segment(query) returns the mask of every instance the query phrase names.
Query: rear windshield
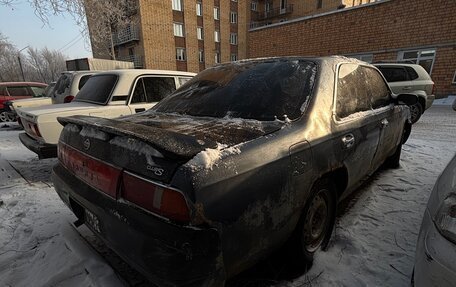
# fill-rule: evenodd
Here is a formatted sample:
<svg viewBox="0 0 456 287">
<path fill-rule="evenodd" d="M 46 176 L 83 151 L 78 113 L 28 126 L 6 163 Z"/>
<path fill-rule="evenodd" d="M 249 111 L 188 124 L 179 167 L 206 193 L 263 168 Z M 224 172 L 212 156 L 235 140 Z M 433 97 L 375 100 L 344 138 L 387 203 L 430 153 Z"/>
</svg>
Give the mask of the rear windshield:
<svg viewBox="0 0 456 287">
<path fill-rule="evenodd" d="M 203 116 L 220 118 L 227 117 L 253 119 L 264 121 L 287 118 L 291 120 L 298 118 L 302 113 L 304 104 L 311 93 L 316 73 L 316 64 L 306 60 L 286 60 L 274 59 L 269 61 L 237 63 L 224 65 L 205 70 L 189 81 L 171 95 L 159 102 L 151 111 L 184 114 L 194 116 Z"/>
<path fill-rule="evenodd" d="M 116 75 L 94 75 L 89 78 L 82 88 L 75 97 L 75 101 L 82 102 L 89 102 L 103 105 L 107 103 L 113 90 L 118 78 Z"/>
<path fill-rule="evenodd" d="M 56 84 L 54 89 L 56 94 L 60 95 L 65 93 L 68 94 L 70 85 L 73 78 L 73 75 L 70 73 L 63 73 L 59 78 Z"/>
</svg>

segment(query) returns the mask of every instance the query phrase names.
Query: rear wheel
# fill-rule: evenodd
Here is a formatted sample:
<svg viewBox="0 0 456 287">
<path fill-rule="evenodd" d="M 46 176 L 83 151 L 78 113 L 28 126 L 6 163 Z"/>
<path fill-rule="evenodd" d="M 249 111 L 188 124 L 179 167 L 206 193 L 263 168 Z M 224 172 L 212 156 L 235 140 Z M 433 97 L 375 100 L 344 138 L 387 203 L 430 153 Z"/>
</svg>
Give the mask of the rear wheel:
<svg viewBox="0 0 456 287">
<path fill-rule="evenodd" d="M 421 104 L 418 102 L 413 105 L 411 105 L 409 106 L 411 115 L 411 120 L 412 124 L 417 122 L 420 118 L 423 112 L 423 108 Z"/>
<path fill-rule="evenodd" d="M 294 235 L 295 238 L 292 241 L 295 245 L 293 249 L 298 252 L 300 261 L 307 265 L 311 265 L 313 261 L 313 256 L 317 250 L 326 248 L 330 238 L 334 224 L 336 207 L 336 191 L 334 185 L 327 179 L 323 179 L 315 183 L 312 189 L 311 194 L 306 204 Z"/>
</svg>

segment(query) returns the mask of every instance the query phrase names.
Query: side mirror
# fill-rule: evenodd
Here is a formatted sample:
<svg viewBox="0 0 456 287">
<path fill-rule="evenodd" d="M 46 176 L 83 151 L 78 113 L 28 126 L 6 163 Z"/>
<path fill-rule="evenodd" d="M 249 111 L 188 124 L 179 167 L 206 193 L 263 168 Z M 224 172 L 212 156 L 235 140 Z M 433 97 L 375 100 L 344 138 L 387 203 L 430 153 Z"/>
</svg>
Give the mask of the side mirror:
<svg viewBox="0 0 456 287">
<path fill-rule="evenodd" d="M 395 99 L 395 103 L 398 104 L 404 104 L 410 106 L 415 104 L 418 102 L 418 98 L 416 95 L 412 94 L 401 94 L 392 97 Z"/>
</svg>

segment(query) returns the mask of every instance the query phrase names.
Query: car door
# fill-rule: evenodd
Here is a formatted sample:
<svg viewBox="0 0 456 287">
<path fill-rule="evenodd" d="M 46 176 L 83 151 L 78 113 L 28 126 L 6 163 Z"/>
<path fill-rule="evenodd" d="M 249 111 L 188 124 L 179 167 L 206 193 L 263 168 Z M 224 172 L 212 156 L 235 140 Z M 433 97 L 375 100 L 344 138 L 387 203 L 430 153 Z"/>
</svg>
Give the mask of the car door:
<svg viewBox="0 0 456 287">
<path fill-rule="evenodd" d="M 361 65 L 350 63 L 344 63 L 339 66 L 337 77 L 334 119 L 334 141 L 333 146 L 339 162 L 343 162 L 348 172 L 348 179 L 347 190 L 355 186 L 366 176 L 372 172 L 372 162 L 375 155 L 380 137 L 380 124 L 377 118 L 373 116 L 374 112 L 371 107 L 368 85 L 366 81 L 366 77 Z"/>
<path fill-rule="evenodd" d="M 391 93 L 385 81 L 378 71 L 370 67 L 362 67 L 366 76 L 371 104 L 373 111 L 372 115 L 379 124 L 380 130 L 380 134 L 379 143 L 372 164 L 372 169 L 375 170 L 383 163 L 386 158 L 394 152 L 401 139 L 402 132 L 401 111 L 402 107 L 394 105 L 391 97 Z"/>
<path fill-rule="evenodd" d="M 149 109 L 162 99 L 176 90 L 176 82 L 174 76 L 143 76 L 136 81 L 130 101 L 129 106 L 132 114 L 145 111 Z"/>
</svg>

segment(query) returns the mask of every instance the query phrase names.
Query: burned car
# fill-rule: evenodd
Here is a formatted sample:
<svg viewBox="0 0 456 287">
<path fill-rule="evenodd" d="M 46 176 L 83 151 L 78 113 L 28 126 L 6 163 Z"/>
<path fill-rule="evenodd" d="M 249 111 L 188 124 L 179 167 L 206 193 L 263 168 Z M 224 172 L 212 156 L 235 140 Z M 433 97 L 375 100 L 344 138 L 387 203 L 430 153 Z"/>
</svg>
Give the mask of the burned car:
<svg viewBox="0 0 456 287">
<path fill-rule="evenodd" d="M 393 96 L 382 74 L 374 66 L 342 57 L 306 58 L 291 57 L 249 60 L 220 65 L 202 72 L 145 113 L 113 119 L 79 116 L 58 119 L 65 127 L 60 137 L 58 151 L 59 163 L 53 168 L 53 181 L 57 192 L 78 218 L 77 225 L 84 223 L 120 256 L 159 286 L 220 286 L 229 278 L 248 268 L 284 244 L 288 243 L 303 262 L 311 262 L 315 252 L 326 246 L 333 230 L 337 203 L 359 185 L 363 179 L 383 164 L 394 166 L 399 164 L 402 145 L 411 131 L 410 112 L 406 105 L 417 98 L 412 95 Z"/>
</svg>

